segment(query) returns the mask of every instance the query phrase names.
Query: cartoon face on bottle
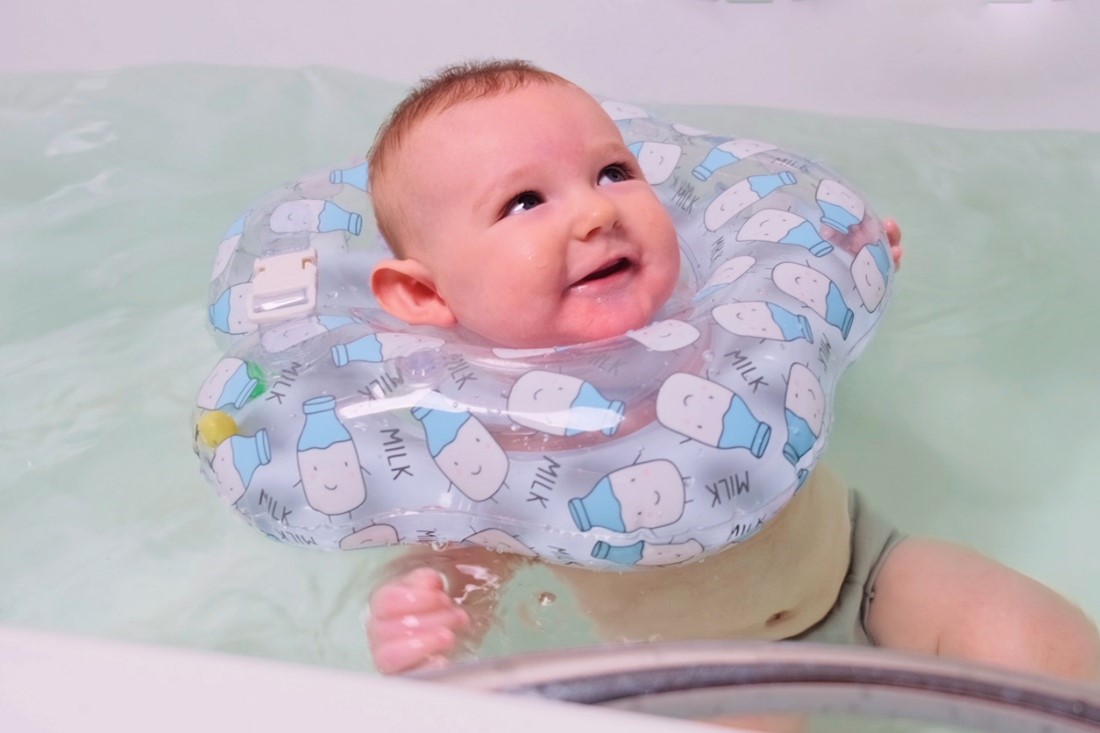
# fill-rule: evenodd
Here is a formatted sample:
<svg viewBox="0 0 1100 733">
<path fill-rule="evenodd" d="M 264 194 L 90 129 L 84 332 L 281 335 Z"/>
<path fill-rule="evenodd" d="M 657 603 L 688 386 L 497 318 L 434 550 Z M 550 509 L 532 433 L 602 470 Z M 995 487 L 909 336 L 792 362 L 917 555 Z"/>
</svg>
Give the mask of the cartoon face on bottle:
<svg viewBox="0 0 1100 733">
<path fill-rule="evenodd" d="M 803 247 L 815 256 L 821 257 L 833 251 L 833 246 L 823 239 L 812 224 L 802 217 L 789 211 L 774 209 L 765 209 L 751 216 L 739 230 L 736 237 L 738 242 L 761 241 L 786 244 Z"/>
<path fill-rule="evenodd" d="M 685 348 L 699 340 L 701 333 L 692 325 L 683 321 L 671 319 L 656 322 L 640 329 L 628 332 L 626 335 L 654 352 L 670 352 Z"/>
<path fill-rule="evenodd" d="M 220 360 L 201 386 L 196 401 L 197 406 L 207 410 L 215 410 L 230 406 L 241 408 L 247 401 L 258 382 L 248 374 L 247 364 L 238 358 L 228 357 Z"/>
<path fill-rule="evenodd" d="M 616 432 L 625 412 L 625 405 L 620 401 L 607 399 L 590 384 L 578 378 L 554 372 L 536 370 L 523 374 L 514 384 L 508 396 L 508 416 L 518 424 L 549 434 L 563 436 L 574 436 L 585 432 L 600 431 L 610 436 Z"/>
<path fill-rule="evenodd" d="M 508 469 L 507 456 L 482 423 L 471 417 L 457 433 L 455 439 L 436 456 L 436 464 L 456 488 L 472 500 L 483 501 L 492 497 L 504 483 Z"/>
<path fill-rule="evenodd" d="M 491 528 L 467 536 L 462 542 L 481 546 L 492 551 L 515 554 L 532 558 L 538 556 L 532 549 L 501 529 Z"/>
<path fill-rule="evenodd" d="M 822 211 L 824 223 L 841 232 L 848 233 L 850 228 L 859 224 L 864 218 L 866 210 L 864 202 L 851 190 L 836 180 L 822 180 L 817 187 L 816 200 Z"/>
<path fill-rule="evenodd" d="M 423 424 L 428 451 L 439 469 L 462 494 L 474 501 L 484 501 L 492 497 L 504 483 L 509 467 L 507 455 L 481 422 L 453 401 L 447 401 L 439 407 L 418 406 L 412 409 L 413 416 Z M 446 399 L 433 392 L 436 402 Z"/>
<path fill-rule="evenodd" d="M 349 512 L 361 505 L 366 498 L 366 488 L 362 470 L 354 444 L 350 440 L 336 441 L 327 447 L 299 450 L 297 455 L 302 484 L 308 502 L 312 508 L 326 515 L 337 515 Z"/>
<path fill-rule="evenodd" d="M 249 317 L 249 303 L 252 287 L 250 282 L 235 285 L 224 291 L 218 299 L 210 306 L 208 315 L 211 323 L 218 331 L 232 335 L 239 335 L 249 333 L 255 330 L 258 326 Z"/>
<path fill-rule="evenodd" d="M 271 458 L 269 444 L 266 430 L 260 430 L 253 436 L 234 435 L 219 444 L 212 460 L 212 468 L 216 478 L 219 497 L 230 504 L 235 504 L 245 493 L 257 469 L 269 463 Z"/>
<path fill-rule="evenodd" d="M 614 101 L 604 101 L 600 103 L 606 113 L 616 122 L 632 119 L 637 119 L 644 118 L 649 116 L 647 112 L 637 106 L 622 102 Z"/>
<path fill-rule="evenodd" d="M 713 317 L 724 329 L 735 335 L 773 340 L 792 341 L 800 338 L 812 342 L 813 336 L 809 321 L 803 316 L 794 314 L 775 304 L 761 301 L 751 302 L 731 303 L 718 306 L 712 310 Z"/>
<path fill-rule="evenodd" d="M 784 447 L 784 455 L 792 465 L 796 464 L 813 446 L 823 429 L 826 404 L 824 391 L 819 381 L 809 368 L 802 364 L 794 363 L 790 369 L 785 400 L 785 409 L 788 431 L 787 442 Z"/>
<path fill-rule="evenodd" d="M 349 432 L 336 415 L 336 399 L 330 396 L 323 395 L 306 400 L 302 406 L 305 422 L 298 440 L 297 460 L 306 500 L 313 509 L 332 516 L 349 512 L 361 505 L 366 499 L 366 485 L 356 449 Z"/>
<path fill-rule="evenodd" d="M 873 243 L 863 247 L 856 256 L 851 267 L 851 273 L 857 290 L 865 307 L 868 311 L 875 311 L 881 303 L 885 295 L 890 269 L 890 257 L 881 243 Z"/>
<path fill-rule="evenodd" d="M 752 205 L 782 186 L 793 185 L 796 181 L 794 175 L 786 170 L 777 174 L 757 175 L 738 182 L 720 193 L 707 207 L 704 213 L 704 224 L 709 231 L 715 231 Z"/>
<path fill-rule="evenodd" d="M 577 527 L 585 532 L 595 527 L 602 527 L 620 532 L 631 532 L 645 528 L 657 528 L 675 523 L 682 516 L 685 499 L 685 491 L 682 477 L 674 464 L 664 459 L 635 464 L 617 470 L 605 476 L 585 497 L 571 499 L 569 503 L 570 512 Z"/>
<path fill-rule="evenodd" d="M 761 457 L 768 444 L 771 432 L 770 426 L 757 420 L 742 398 L 720 384 L 692 374 L 677 373 L 672 375 L 662 384 L 657 397 L 657 420 L 665 427 L 707 445 L 718 448 L 746 448 L 756 457 Z"/>
<path fill-rule="evenodd" d="M 373 524 L 354 532 L 342 538 L 339 543 L 340 550 L 348 550 L 396 545 L 400 541 L 397 531 L 391 524 Z"/>
<path fill-rule="evenodd" d="M 647 182 L 654 186 L 666 181 L 672 174 L 682 154 L 682 148 L 676 144 L 647 141 L 632 144 L 628 146 L 637 159 Z"/>
<path fill-rule="evenodd" d="M 797 299 L 839 330 L 842 336 L 846 338 L 854 321 L 854 315 L 842 296 L 839 289 L 832 280 L 817 270 L 797 263 L 786 262 L 778 265 L 773 269 L 773 281 L 779 289 Z"/>
</svg>

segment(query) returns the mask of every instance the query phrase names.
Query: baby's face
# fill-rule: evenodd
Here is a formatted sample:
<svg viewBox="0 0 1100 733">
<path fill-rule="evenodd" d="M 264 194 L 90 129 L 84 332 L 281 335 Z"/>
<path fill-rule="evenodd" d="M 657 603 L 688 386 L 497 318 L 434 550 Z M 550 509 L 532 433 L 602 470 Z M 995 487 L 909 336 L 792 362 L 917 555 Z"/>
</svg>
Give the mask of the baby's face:
<svg viewBox="0 0 1100 733">
<path fill-rule="evenodd" d="M 411 256 L 427 266 L 444 301 L 460 324 L 498 344 L 517 348 L 568 344 L 611 337 L 647 325 L 672 293 L 679 273 L 679 249 L 673 225 L 611 119 L 591 96 L 572 86 L 535 84 L 494 97 L 464 102 L 418 123 L 401 147 L 399 173 L 393 177 L 394 193 L 411 222 L 405 228 Z"/>
</svg>

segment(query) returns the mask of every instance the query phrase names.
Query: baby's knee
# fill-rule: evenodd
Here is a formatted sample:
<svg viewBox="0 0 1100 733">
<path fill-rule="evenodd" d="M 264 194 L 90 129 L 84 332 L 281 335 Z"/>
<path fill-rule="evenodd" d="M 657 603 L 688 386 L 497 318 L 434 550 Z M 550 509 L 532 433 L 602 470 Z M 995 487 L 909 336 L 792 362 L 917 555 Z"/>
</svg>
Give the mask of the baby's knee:
<svg viewBox="0 0 1100 733">
<path fill-rule="evenodd" d="M 1080 609 L 1052 590 L 1026 577 L 1017 588 L 975 615 L 955 637 L 955 644 L 974 645 L 966 656 L 999 664 L 1025 672 L 1033 672 L 1077 681 L 1100 682 L 1100 635 L 1095 624 Z"/>
<path fill-rule="evenodd" d="M 1100 634 L 1095 623 L 1087 617 L 1083 611 L 1049 589 L 1043 588 L 1052 597 L 1041 602 L 1039 612 L 1029 622 L 1041 626 L 1041 631 L 1035 634 L 1042 645 L 1036 652 L 1043 672 L 1063 678 L 1100 683 Z"/>
<path fill-rule="evenodd" d="M 968 548 L 927 538 L 909 538 L 894 549 L 881 569 L 875 588 L 875 598 L 868 615 L 868 626 L 877 644 L 902 650 L 928 652 L 943 656 L 1076 680 L 1100 681 L 1100 636 L 1094 623 L 1078 608 L 1051 589 Z"/>
</svg>

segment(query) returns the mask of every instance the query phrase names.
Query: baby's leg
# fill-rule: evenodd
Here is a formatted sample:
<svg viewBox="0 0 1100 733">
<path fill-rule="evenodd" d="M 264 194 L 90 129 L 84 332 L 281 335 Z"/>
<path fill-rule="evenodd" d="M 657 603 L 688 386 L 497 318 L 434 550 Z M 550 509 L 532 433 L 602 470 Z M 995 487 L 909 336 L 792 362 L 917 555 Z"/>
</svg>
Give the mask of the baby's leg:
<svg viewBox="0 0 1100 733">
<path fill-rule="evenodd" d="M 868 611 L 867 628 L 878 645 L 899 650 L 931 653 L 941 656 L 1003 666 L 1018 670 L 1079 680 L 1100 681 L 1100 638 L 1095 625 L 1077 608 L 1049 588 L 970 549 L 929 538 L 908 538 L 895 547 L 885 560 L 876 580 L 873 600 Z"/>
</svg>

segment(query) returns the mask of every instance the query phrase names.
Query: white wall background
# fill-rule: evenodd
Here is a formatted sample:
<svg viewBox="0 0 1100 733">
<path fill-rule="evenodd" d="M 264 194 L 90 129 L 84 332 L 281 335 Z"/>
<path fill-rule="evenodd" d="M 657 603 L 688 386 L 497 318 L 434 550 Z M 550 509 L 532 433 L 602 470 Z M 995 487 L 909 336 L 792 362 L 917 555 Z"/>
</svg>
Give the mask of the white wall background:
<svg viewBox="0 0 1100 733">
<path fill-rule="evenodd" d="M 1100 129 L 1100 0 L 777 0 L 751 3 L 722 0 L 215 0 L 4 0 L 0 29 L 0 72 L 94 70 L 172 62 L 281 66 L 330 65 L 408 83 L 453 60 L 491 55 L 530 58 L 596 91 L 642 101 L 741 104 L 899 119 L 964 127 Z"/>
</svg>

